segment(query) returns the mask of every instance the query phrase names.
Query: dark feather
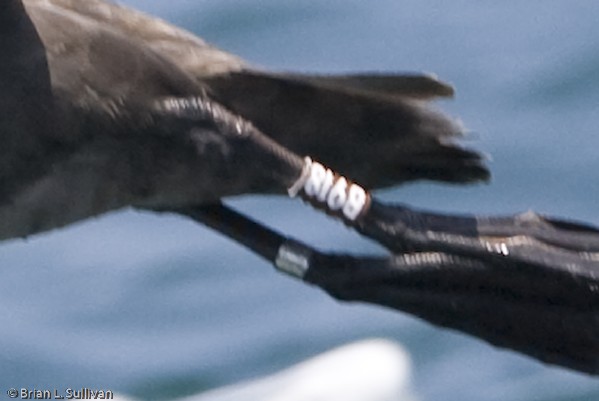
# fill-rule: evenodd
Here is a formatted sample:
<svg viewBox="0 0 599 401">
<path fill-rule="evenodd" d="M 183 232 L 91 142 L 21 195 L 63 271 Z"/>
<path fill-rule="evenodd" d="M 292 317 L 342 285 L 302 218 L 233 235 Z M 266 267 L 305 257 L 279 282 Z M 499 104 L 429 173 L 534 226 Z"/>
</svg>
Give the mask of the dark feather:
<svg viewBox="0 0 599 401">
<path fill-rule="evenodd" d="M 0 68 L 0 238 L 31 234 L 126 206 L 163 207 L 210 202 L 221 197 L 249 193 L 284 193 L 286 185 L 273 179 L 278 174 L 255 167 L 263 154 L 227 152 L 233 146 L 212 121 L 155 114 L 153 105 L 165 98 L 195 99 L 202 104 L 216 100 L 239 116 L 244 117 L 275 141 L 297 153 L 310 156 L 371 188 L 389 186 L 416 179 L 468 182 L 487 179 L 489 174 L 478 153 L 459 147 L 460 126 L 429 106 L 425 99 L 452 94 L 450 87 L 429 76 L 364 75 L 327 77 L 296 74 L 272 74 L 254 70 L 237 57 L 210 46 L 194 35 L 138 12 L 101 0 L 5 0 L 0 6 L 0 50 L 3 59 Z"/>
<path fill-rule="evenodd" d="M 489 173 L 481 156 L 476 152 L 462 148 L 455 142 L 462 134 L 461 126 L 433 108 L 427 102 L 418 99 L 451 94 L 451 87 L 425 76 L 378 75 L 370 76 L 332 76 L 272 75 L 250 71 L 231 73 L 204 80 L 209 87 L 211 96 L 232 110 L 251 121 L 264 132 L 280 143 L 297 153 L 311 156 L 370 188 L 384 187 L 415 179 L 427 179 L 454 182 L 468 182 L 489 179 Z"/>
</svg>

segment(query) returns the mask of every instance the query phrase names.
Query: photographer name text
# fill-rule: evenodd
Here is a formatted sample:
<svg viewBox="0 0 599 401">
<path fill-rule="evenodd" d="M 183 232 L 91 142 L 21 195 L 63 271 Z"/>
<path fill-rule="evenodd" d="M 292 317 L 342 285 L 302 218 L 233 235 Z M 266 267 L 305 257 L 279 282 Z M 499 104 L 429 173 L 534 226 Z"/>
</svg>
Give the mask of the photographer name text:
<svg viewBox="0 0 599 401">
<path fill-rule="evenodd" d="M 46 389 L 42 390 L 38 389 L 32 389 L 22 388 L 18 389 L 12 388 L 7 391 L 8 396 L 13 399 L 32 400 L 44 399 L 45 400 L 75 400 L 114 399 L 114 395 L 113 391 L 109 390 L 82 388 L 77 390 L 70 388 L 68 388 L 63 391 L 56 389 Z"/>
</svg>

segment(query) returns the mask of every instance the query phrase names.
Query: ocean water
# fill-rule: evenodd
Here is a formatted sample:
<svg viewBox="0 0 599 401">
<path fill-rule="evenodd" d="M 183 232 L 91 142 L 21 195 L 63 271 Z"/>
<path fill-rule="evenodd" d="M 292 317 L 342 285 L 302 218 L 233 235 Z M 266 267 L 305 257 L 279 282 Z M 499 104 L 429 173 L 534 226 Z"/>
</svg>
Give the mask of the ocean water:
<svg viewBox="0 0 599 401">
<path fill-rule="evenodd" d="M 168 399 L 271 373 L 338 345 L 368 337 L 385 337 L 402 343 L 412 355 L 414 391 L 424 401 L 599 401 L 599 380 L 560 368 L 546 366 L 515 353 L 497 349 L 471 337 L 440 329 L 403 314 L 363 305 L 338 303 L 321 292 L 273 272 L 267 264 L 240 247 L 198 225 L 178 217 L 122 211 L 26 240 L 0 244 L 0 389 L 17 388 L 107 388 L 144 399 Z M 438 106 L 462 119 L 470 131 L 467 143 L 491 155 L 492 183 L 464 188 L 423 183 L 376 193 L 380 198 L 444 212 L 511 213 L 531 210 L 599 224 L 599 156 L 599 24 L 599 3 L 592 1 L 567 2 L 552 0 L 512 1 L 382 1 L 172 0 L 126 0 L 128 4 L 166 19 L 197 33 L 210 42 L 265 68 L 311 72 L 390 71 L 431 71 L 457 86 L 457 97 Z M 350 250 L 354 253 L 377 253 L 379 248 L 296 202 L 275 198 L 253 197 L 233 200 L 232 204 L 258 219 L 326 250 Z"/>
</svg>

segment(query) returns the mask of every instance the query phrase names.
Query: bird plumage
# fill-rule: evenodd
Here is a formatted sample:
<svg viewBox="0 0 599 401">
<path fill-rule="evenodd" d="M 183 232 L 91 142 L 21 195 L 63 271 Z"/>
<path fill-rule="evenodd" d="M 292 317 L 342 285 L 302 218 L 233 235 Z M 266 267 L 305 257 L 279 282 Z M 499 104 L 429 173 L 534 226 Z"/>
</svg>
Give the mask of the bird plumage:
<svg viewBox="0 0 599 401">
<path fill-rule="evenodd" d="M 0 239 L 23 236 L 72 223 L 81 219 L 127 206 L 156 208 L 212 202 L 220 198 L 247 193 L 282 193 L 285 189 L 256 163 L 262 155 L 229 151 L 232 146 L 211 119 L 191 121 L 157 114 L 152 105 L 164 98 L 197 98 L 218 104 L 251 123 L 275 141 L 301 155 L 308 154 L 370 188 L 389 186 L 416 179 L 468 182 L 488 179 L 489 174 L 480 155 L 455 144 L 462 127 L 428 105 L 428 99 L 452 95 L 452 88 L 430 76 L 381 74 L 332 76 L 273 73 L 254 68 L 237 57 L 210 46 L 192 34 L 128 8 L 100 0 L 8 0 L 0 8 L 0 51 L 3 55 L 0 67 Z"/>
</svg>

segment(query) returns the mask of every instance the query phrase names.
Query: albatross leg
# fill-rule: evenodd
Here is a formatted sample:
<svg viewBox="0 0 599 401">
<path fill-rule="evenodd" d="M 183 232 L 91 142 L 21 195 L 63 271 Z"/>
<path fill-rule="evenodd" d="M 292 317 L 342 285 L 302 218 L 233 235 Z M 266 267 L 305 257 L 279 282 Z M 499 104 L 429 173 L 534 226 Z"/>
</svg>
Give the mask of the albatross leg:
<svg viewBox="0 0 599 401">
<path fill-rule="evenodd" d="M 277 269 L 320 287 L 339 300 L 368 302 L 411 313 L 434 324 L 468 333 L 498 346 L 508 348 L 531 356 L 541 361 L 592 374 L 599 374 L 599 294 L 596 287 L 598 281 L 582 269 L 566 272 L 566 264 L 576 264 L 576 260 L 553 260 L 550 254 L 542 263 L 508 255 L 500 259 L 494 258 L 491 251 L 486 255 L 467 255 L 450 253 L 450 247 L 444 251 L 423 249 L 408 253 L 397 252 L 387 257 L 362 256 L 324 253 L 262 225 L 221 204 L 174 210 L 208 226 L 240 243 L 275 265 Z"/>
<path fill-rule="evenodd" d="M 386 205 L 376 201 L 360 186 L 308 159 L 304 160 L 264 135 L 251 124 L 207 100 L 192 101 L 167 101 L 157 105 L 157 111 L 174 116 L 179 123 L 184 118 L 213 121 L 232 143 L 240 159 L 264 167 L 261 173 L 271 177 L 269 184 L 287 187 L 291 196 L 299 195 L 314 206 L 342 220 L 351 227 L 386 246 L 393 253 L 387 257 L 364 257 L 323 253 L 254 222 L 222 205 L 204 206 L 193 208 L 163 208 L 195 219 L 236 240 L 286 272 L 324 289 L 337 299 L 371 302 L 411 313 L 435 324 L 469 333 L 498 346 L 509 348 L 548 362 L 599 375 L 599 258 L 595 253 L 599 248 L 599 231 L 587 226 L 539 217 L 531 214 L 512 217 L 484 218 L 473 216 L 449 216 L 416 211 L 397 205 Z"/>
</svg>

